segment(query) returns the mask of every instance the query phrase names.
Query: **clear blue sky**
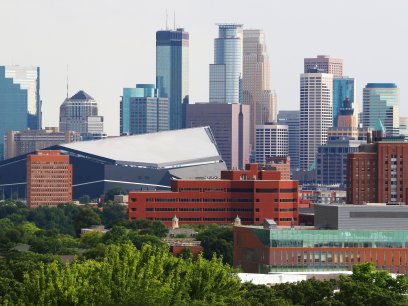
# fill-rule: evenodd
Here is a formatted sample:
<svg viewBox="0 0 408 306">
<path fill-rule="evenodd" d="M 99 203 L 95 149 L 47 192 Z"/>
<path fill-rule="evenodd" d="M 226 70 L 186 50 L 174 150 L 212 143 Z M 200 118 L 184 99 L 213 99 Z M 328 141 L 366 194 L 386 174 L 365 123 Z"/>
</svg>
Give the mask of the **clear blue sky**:
<svg viewBox="0 0 408 306">
<path fill-rule="evenodd" d="M 216 1 L 180 0 L 141 1 L 129 0 L 0 0 L 0 26 L 1 32 L 0 65 L 10 64 L 37 65 L 41 67 L 41 95 L 43 102 L 43 126 L 58 126 L 59 107 L 66 95 L 66 68 L 69 64 L 69 94 L 73 94 L 82 88 L 99 102 L 100 114 L 105 116 L 105 129 L 111 136 L 119 133 L 119 102 L 123 87 L 133 86 L 137 83 L 155 83 L 155 31 L 165 27 L 166 8 L 169 16 L 169 25 L 173 25 L 173 11 L 176 11 L 176 26 L 185 28 L 190 34 L 190 96 L 192 102 L 208 101 L 208 64 L 213 62 L 213 40 L 218 33 L 215 23 L 226 22 L 243 23 L 245 28 L 260 28 L 265 30 L 271 65 L 271 87 L 278 92 L 278 109 L 299 109 L 299 75 L 302 71 L 304 57 L 312 57 L 318 54 L 327 54 L 344 59 L 344 73 L 357 79 L 358 90 L 357 95 L 360 105 L 362 101 L 362 88 L 368 82 L 396 82 L 401 89 L 401 116 L 408 116 L 408 77 L 406 71 L 408 67 L 408 0 L 348 0 L 338 1 L 316 0 L 246 0 L 220 0 Z"/>
</svg>

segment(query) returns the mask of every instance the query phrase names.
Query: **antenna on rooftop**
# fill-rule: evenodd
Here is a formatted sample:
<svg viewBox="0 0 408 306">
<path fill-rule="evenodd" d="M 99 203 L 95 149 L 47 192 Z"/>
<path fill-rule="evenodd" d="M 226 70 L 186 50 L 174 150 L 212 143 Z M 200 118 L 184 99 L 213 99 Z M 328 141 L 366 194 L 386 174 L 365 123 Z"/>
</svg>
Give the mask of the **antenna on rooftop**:
<svg viewBox="0 0 408 306">
<path fill-rule="evenodd" d="M 166 28 L 164 29 L 168 30 L 168 12 L 166 8 Z"/>
<path fill-rule="evenodd" d="M 67 100 L 69 97 L 69 67 L 67 63 L 67 69 L 66 73 L 67 71 L 66 80 L 66 86 L 67 94 L 66 92 L 67 96 Z"/>
<path fill-rule="evenodd" d="M 174 9 L 173 23 L 174 21 L 174 30 L 176 30 L 176 14 Z"/>
</svg>

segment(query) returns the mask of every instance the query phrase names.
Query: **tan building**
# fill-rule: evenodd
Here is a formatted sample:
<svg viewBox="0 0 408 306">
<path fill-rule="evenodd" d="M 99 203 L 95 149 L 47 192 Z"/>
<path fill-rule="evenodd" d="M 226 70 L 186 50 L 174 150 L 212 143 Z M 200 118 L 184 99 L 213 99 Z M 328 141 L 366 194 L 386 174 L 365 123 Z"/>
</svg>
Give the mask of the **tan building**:
<svg viewBox="0 0 408 306">
<path fill-rule="evenodd" d="M 341 77 L 343 74 L 343 59 L 333 58 L 327 55 L 319 55 L 315 58 L 305 58 L 304 61 L 304 73 L 306 73 L 311 69 L 317 68 L 318 69 L 325 73 L 331 74 L 335 77 Z"/>
<path fill-rule="evenodd" d="M 49 206 L 51 207 L 72 201 L 72 166 L 70 163 L 68 155 L 63 155 L 58 151 L 39 151 L 35 154 L 27 155 L 27 204 L 29 208 L 35 208 L 41 206 Z"/>
<path fill-rule="evenodd" d="M 210 126 L 210 128 L 222 157 L 229 169 L 243 169 L 245 164 L 249 162 L 249 112 L 249 106 L 240 104 L 212 103 L 197 103 L 187 105 L 186 118 L 186 128 Z"/>
<path fill-rule="evenodd" d="M 270 69 L 269 58 L 265 42 L 265 36 L 263 30 L 254 29 L 243 31 L 243 74 L 242 76 L 243 104 L 250 105 L 251 109 L 250 120 L 250 139 L 251 149 L 255 151 L 256 143 L 256 125 L 262 125 L 268 122 L 276 121 L 277 113 L 277 97 L 275 91 L 270 90 Z"/>
<path fill-rule="evenodd" d="M 4 151 L 5 160 L 6 159 L 33 152 L 52 146 L 60 144 L 73 142 L 81 140 L 79 132 L 68 131 L 66 132 L 60 132 L 58 127 L 46 127 L 45 129 L 41 130 L 10 131 L 5 134 L 4 139 L 5 146 Z"/>
</svg>

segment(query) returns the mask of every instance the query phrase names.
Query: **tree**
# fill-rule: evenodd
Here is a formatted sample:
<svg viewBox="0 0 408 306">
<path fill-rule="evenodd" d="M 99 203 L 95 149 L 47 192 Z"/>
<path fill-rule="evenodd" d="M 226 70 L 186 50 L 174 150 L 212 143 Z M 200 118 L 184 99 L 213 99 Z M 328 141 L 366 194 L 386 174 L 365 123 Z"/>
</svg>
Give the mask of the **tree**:
<svg viewBox="0 0 408 306">
<path fill-rule="evenodd" d="M 214 253 L 223 258 L 224 263 L 233 264 L 233 237 L 231 228 L 222 227 L 215 225 L 211 225 L 206 228 L 202 231 L 197 234 L 196 238 L 201 241 L 201 245 L 204 250 L 204 257 L 207 259 L 211 259 Z"/>
<path fill-rule="evenodd" d="M 340 292 L 336 295 L 336 299 L 344 303 L 344 305 L 368 305 L 372 306 L 401 305 L 407 305 L 408 301 L 406 295 L 408 292 L 408 279 L 404 276 L 400 275 L 393 279 L 389 273 L 385 271 L 375 271 L 374 265 L 370 262 L 365 264 L 357 265 L 353 266 L 353 274 L 350 276 L 340 276 L 339 286 Z"/>
<path fill-rule="evenodd" d="M 112 203 L 110 204 L 106 204 L 101 208 L 103 209 L 101 217 L 102 220 L 102 224 L 109 228 L 121 222 L 126 221 L 128 220 L 127 211 L 125 207 L 121 205 Z"/>
<path fill-rule="evenodd" d="M 77 234 L 79 234 L 81 230 L 81 228 L 85 228 L 89 227 L 93 225 L 98 225 L 102 222 L 99 216 L 95 211 L 95 210 L 89 207 L 83 207 L 85 208 L 81 208 L 77 215 L 75 217 L 74 222 L 74 226 Z"/>
<path fill-rule="evenodd" d="M 127 191 L 120 187 L 116 187 L 109 190 L 105 193 L 104 201 L 106 202 L 109 201 L 113 201 L 115 195 L 127 195 L 128 193 Z"/>
</svg>

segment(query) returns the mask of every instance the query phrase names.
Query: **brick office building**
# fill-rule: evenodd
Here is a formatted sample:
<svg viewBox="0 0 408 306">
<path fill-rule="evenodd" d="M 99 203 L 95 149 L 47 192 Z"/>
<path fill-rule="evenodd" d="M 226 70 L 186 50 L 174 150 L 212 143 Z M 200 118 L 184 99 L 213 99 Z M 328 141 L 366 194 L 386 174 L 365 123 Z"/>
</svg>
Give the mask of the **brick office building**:
<svg viewBox="0 0 408 306">
<path fill-rule="evenodd" d="M 359 152 L 350 154 L 348 156 L 347 198 L 347 202 L 353 204 L 376 203 L 403 204 L 407 204 L 408 198 L 408 143 L 385 138 L 385 139 L 375 143 L 360 146 Z"/>
<path fill-rule="evenodd" d="M 135 191 L 129 193 L 129 219 L 137 219 L 141 218 L 161 221 L 167 225 L 171 225 L 172 218 L 176 215 L 181 224 L 199 224 L 214 223 L 225 224 L 232 223 L 238 214 L 243 224 L 259 224 L 266 218 L 274 219 L 280 225 L 298 224 L 298 181 L 282 180 L 279 172 L 273 171 L 259 171 L 257 164 L 246 164 L 246 170 L 221 171 L 221 179 L 173 180 L 171 186 L 171 191 Z"/>
<path fill-rule="evenodd" d="M 35 208 L 42 205 L 49 206 L 54 206 L 72 201 L 72 166 L 70 163 L 68 155 L 61 155 L 59 151 L 37 151 L 36 154 L 28 155 L 27 158 L 27 203 L 29 208 Z"/>
</svg>

